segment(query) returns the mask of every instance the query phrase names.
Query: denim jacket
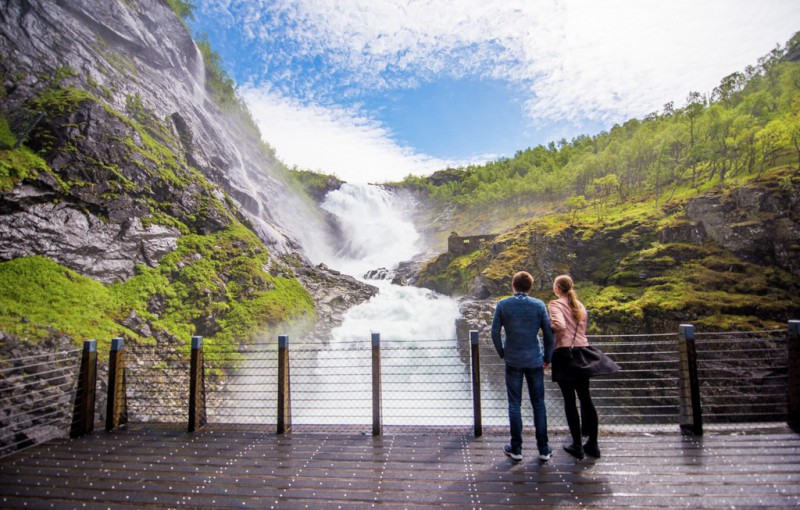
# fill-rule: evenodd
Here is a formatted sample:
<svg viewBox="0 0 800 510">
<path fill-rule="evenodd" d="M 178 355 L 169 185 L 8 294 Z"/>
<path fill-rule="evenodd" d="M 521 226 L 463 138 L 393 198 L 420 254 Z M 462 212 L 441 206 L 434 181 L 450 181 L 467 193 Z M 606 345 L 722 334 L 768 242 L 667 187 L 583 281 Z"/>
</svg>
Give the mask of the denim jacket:
<svg viewBox="0 0 800 510">
<path fill-rule="evenodd" d="M 497 303 L 491 328 L 492 341 L 497 352 L 507 365 L 519 368 L 534 368 L 543 366 L 544 362 L 550 363 L 554 346 L 554 338 L 545 304 L 541 300 L 529 297 L 524 293 L 518 292 L 511 297 L 503 299 Z M 538 339 L 539 329 L 542 330 L 544 353 Z M 505 329 L 505 343 L 501 338 L 501 329 Z"/>
</svg>

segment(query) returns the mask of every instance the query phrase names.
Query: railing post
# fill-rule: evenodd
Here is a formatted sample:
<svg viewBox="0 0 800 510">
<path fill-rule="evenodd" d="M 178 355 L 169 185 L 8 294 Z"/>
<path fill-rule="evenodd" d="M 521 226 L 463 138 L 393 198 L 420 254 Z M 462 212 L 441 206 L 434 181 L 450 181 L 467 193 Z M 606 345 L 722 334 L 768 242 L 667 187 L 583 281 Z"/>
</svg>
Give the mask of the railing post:
<svg viewBox="0 0 800 510">
<path fill-rule="evenodd" d="M 204 427 L 207 423 L 205 394 L 204 371 L 203 336 L 193 336 L 191 348 L 190 381 L 189 410 L 188 431 L 193 432 Z"/>
<path fill-rule="evenodd" d="M 479 335 L 477 330 L 471 330 L 469 333 L 470 337 L 471 353 L 472 381 L 473 406 L 474 424 L 474 436 L 478 437 L 482 436 L 482 422 L 481 399 L 480 367 L 479 342 Z"/>
<path fill-rule="evenodd" d="M 97 369 L 97 345 L 95 340 L 84 340 L 77 391 L 74 405 L 73 418 L 70 433 L 71 437 L 76 438 L 93 432 L 94 422 Z"/>
<path fill-rule="evenodd" d="M 278 363 L 278 396 L 277 403 L 278 407 L 277 412 L 277 434 L 283 434 L 291 431 L 291 402 L 289 352 L 288 347 L 289 339 L 288 335 L 279 335 Z"/>
<path fill-rule="evenodd" d="M 800 320 L 790 320 L 788 324 L 788 334 L 787 352 L 788 358 L 788 379 L 787 383 L 788 401 L 788 425 L 796 432 L 800 432 Z"/>
<path fill-rule="evenodd" d="M 373 436 L 377 436 L 382 435 L 382 428 L 381 375 L 380 337 L 380 333 L 372 333 L 371 337 L 372 343 L 372 409 L 373 423 L 372 432 Z"/>
<path fill-rule="evenodd" d="M 680 404 L 680 426 L 683 431 L 698 435 L 703 435 L 702 411 L 701 404 L 695 340 L 694 325 L 682 324 L 679 328 L 679 345 L 680 361 L 679 382 Z"/>
<path fill-rule="evenodd" d="M 111 431 L 117 429 L 122 425 L 128 423 L 126 393 L 124 338 L 114 338 L 112 340 L 109 358 L 107 403 L 106 422 L 105 431 Z"/>
</svg>

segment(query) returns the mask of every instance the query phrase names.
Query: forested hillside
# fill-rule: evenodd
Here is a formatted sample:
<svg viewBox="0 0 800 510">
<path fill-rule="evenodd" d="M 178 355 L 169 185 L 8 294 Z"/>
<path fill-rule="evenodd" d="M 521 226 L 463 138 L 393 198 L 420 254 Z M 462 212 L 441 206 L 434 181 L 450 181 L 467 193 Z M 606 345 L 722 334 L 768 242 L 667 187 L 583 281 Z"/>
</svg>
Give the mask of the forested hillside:
<svg viewBox="0 0 800 510">
<path fill-rule="evenodd" d="M 508 279 L 515 270 L 529 270 L 536 276 L 535 295 L 550 300 L 552 279 L 559 273 L 572 274 L 593 315 L 595 331 L 673 331 L 679 322 L 691 321 L 710 329 L 777 327 L 800 314 L 800 101 L 800 33 L 782 47 L 776 47 L 752 66 L 724 78 L 708 97 L 693 91 L 683 105 L 666 104 L 663 111 L 613 127 L 610 131 L 519 151 L 514 157 L 479 166 L 444 170 L 427 177 L 408 177 L 396 186 L 414 191 L 422 199 L 419 222 L 444 251 L 443 238 L 454 230 L 463 235 L 499 233 L 497 238 L 467 255 L 446 253 L 431 260 L 421 271 L 418 284 L 449 294 L 491 300 L 509 293 Z"/>
<path fill-rule="evenodd" d="M 725 77 L 709 96 L 696 92 L 689 93 L 683 105 L 665 104 L 661 112 L 654 112 L 642 119 L 632 119 L 594 136 L 584 135 L 519 151 L 514 157 L 477 166 L 439 171 L 428 177 L 407 176 L 400 185 L 425 193 L 430 200 L 475 208 L 513 204 L 523 212 L 538 201 L 558 201 L 568 210 L 591 208 L 601 215 L 610 203 L 648 197 L 656 203 L 669 199 L 682 188 L 704 189 L 740 176 L 757 176 L 777 164 L 800 165 L 800 39 L 799 32 L 783 47 L 776 47 L 754 65 Z"/>
</svg>

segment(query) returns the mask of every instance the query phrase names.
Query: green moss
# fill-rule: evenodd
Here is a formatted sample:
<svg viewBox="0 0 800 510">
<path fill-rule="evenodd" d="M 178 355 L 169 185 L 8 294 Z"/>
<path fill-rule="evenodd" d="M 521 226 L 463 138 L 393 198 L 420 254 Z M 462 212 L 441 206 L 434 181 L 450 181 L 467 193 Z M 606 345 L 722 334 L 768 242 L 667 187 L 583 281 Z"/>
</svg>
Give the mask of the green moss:
<svg viewBox="0 0 800 510">
<path fill-rule="evenodd" d="M 104 52 L 102 55 L 110 65 L 120 73 L 127 76 L 138 76 L 138 71 L 134 64 L 127 58 L 114 52 Z"/>
<path fill-rule="evenodd" d="M 480 249 L 468 254 L 457 257 L 448 253 L 436 258 L 421 269 L 419 277 L 419 285 L 443 293 L 461 295 L 467 294 L 474 278 L 479 275 L 482 267 L 478 262 L 482 255 Z"/>
<path fill-rule="evenodd" d="M 775 327 L 775 318 L 784 317 L 788 319 L 800 306 L 792 276 L 782 271 L 744 262 L 728 253 L 721 251 L 707 257 L 690 260 L 664 271 L 662 275 L 650 278 L 640 297 L 627 301 L 609 291 L 598 295 L 590 304 L 609 315 L 622 314 L 641 319 L 647 317 L 672 317 L 705 325 L 712 329 L 729 329 L 762 327 Z"/>
<path fill-rule="evenodd" d="M 46 112 L 51 117 L 58 115 L 65 115 L 77 110 L 79 104 L 83 101 L 89 100 L 100 103 L 96 97 L 87 91 L 71 88 L 52 87 L 40 91 L 31 101 L 31 107 L 36 110 Z"/>
<path fill-rule="evenodd" d="M 131 119 L 143 125 L 147 120 L 148 122 L 150 116 L 146 111 L 143 105 L 140 94 L 138 92 L 133 95 L 126 96 L 126 112 L 130 115 Z"/>
<path fill-rule="evenodd" d="M 155 224 L 176 228 L 183 235 L 187 235 L 191 233 L 191 231 L 189 227 L 178 219 L 174 217 L 159 211 L 151 209 L 151 216 L 140 218 L 143 226 L 148 227 Z"/>
<path fill-rule="evenodd" d="M 4 116 L 0 116 L 0 148 L 12 148 L 16 145 L 17 141 L 16 135 L 12 132 L 8 124 L 7 120 Z"/>
<path fill-rule="evenodd" d="M 313 319 L 314 314 L 313 299 L 295 278 L 273 277 L 264 269 L 269 263 L 267 251 L 253 233 L 240 224 L 233 222 L 229 228 L 208 236 L 192 234 L 181 238 L 177 250 L 167 256 L 157 268 L 138 267 L 136 276 L 110 289 L 119 299 L 161 328 L 179 337 L 188 339 L 193 334 L 204 334 L 210 352 L 253 341 L 260 334 L 273 336 L 270 327 L 279 323 Z M 148 302 L 154 299 L 164 304 L 157 316 L 148 311 Z M 198 318 L 207 318 L 202 326 L 197 323 Z"/>
<path fill-rule="evenodd" d="M 40 171 L 47 170 L 48 166 L 45 161 L 22 145 L 20 148 L 9 150 L 0 150 L 0 191 L 7 191 L 13 188 L 22 180 L 35 177 Z"/>
<path fill-rule="evenodd" d="M 77 77 L 78 73 L 69 66 L 61 66 L 56 69 L 53 75 L 52 83 L 56 86 L 60 86 L 65 79 Z"/>
<path fill-rule="evenodd" d="M 186 340 L 197 333 L 205 335 L 210 363 L 215 361 L 215 353 L 255 340 L 260 335 L 275 336 L 272 326 L 315 319 L 312 298 L 296 279 L 271 275 L 265 270 L 269 255 L 253 233 L 239 225 L 211 236 L 188 235 L 180 240 L 178 249 L 166 257 L 158 268 L 137 266 L 136 275 L 124 282 L 106 286 L 69 270 L 46 258 L 31 257 L 0 263 L 0 329 L 34 342 L 54 334 L 70 335 L 77 342 L 90 337 L 104 342 L 121 335 L 138 342 L 148 341 L 120 325 L 120 321 L 135 311 L 137 315 L 151 322 L 153 328 Z"/>
<path fill-rule="evenodd" d="M 144 130 L 139 130 L 138 132 L 141 143 L 137 143 L 132 137 L 127 137 L 124 141 L 125 145 L 134 156 L 139 154 L 140 158 L 132 158 L 133 162 L 152 175 L 156 175 L 172 186 L 184 188 L 191 183 L 190 174 L 184 162 L 171 150 L 162 144 L 156 141 Z"/>
<path fill-rule="evenodd" d="M 32 342 L 46 337 L 55 332 L 71 336 L 76 343 L 91 338 L 105 343 L 114 337 L 122 335 L 128 338 L 138 339 L 137 335 L 117 322 L 123 318 L 123 308 L 106 287 L 100 283 L 80 275 L 44 257 L 26 257 L 0 263 L 0 329 Z"/>
</svg>

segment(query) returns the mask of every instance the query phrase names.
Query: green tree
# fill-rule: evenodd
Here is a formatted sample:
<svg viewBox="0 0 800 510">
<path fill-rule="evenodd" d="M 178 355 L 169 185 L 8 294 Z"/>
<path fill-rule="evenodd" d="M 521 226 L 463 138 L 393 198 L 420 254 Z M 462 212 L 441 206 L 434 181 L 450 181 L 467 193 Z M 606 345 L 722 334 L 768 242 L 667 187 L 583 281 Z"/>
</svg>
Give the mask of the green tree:
<svg viewBox="0 0 800 510">
<path fill-rule="evenodd" d="M 620 183 L 619 178 L 614 174 L 609 174 L 593 180 L 593 195 L 595 199 L 595 204 L 598 216 L 598 219 L 602 219 L 604 212 L 614 193 L 619 191 Z"/>
<path fill-rule="evenodd" d="M 757 180 L 761 175 L 766 165 L 773 166 L 778 153 L 783 149 L 789 145 L 790 140 L 789 131 L 784 121 L 777 119 L 770 122 L 755 135 L 755 145 L 760 163 L 758 167 Z"/>
<path fill-rule="evenodd" d="M 700 158 L 697 150 L 699 138 L 698 126 L 699 124 L 698 119 L 703 113 L 706 104 L 705 97 L 698 92 L 694 91 L 687 96 L 686 103 L 683 108 L 684 114 L 688 120 L 689 142 L 689 151 L 690 163 L 692 170 L 692 176 L 691 185 L 695 188 L 697 173 L 697 164 Z"/>
<path fill-rule="evenodd" d="M 789 139 L 793 147 L 794 147 L 797 158 L 797 167 L 795 171 L 795 175 L 800 175 L 800 112 L 794 112 L 793 114 L 789 115 L 785 123 L 788 133 Z"/>
<path fill-rule="evenodd" d="M 712 96 L 712 102 L 720 101 L 728 106 L 734 106 L 737 102 L 737 98 L 740 92 L 743 90 L 746 83 L 746 79 L 744 74 L 740 72 L 735 72 L 723 78 L 718 86 L 713 89 Z"/>
<path fill-rule="evenodd" d="M 185 25 L 188 20 L 193 19 L 195 6 L 191 0 L 167 0 L 167 2 L 175 13 L 181 20 Z"/>
<path fill-rule="evenodd" d="M 565 204 L 567 211 L 572 213 L 571 220 L 574 224 L 577 212 L 582 209 L 586 207 L 587 202 L 585 196 L 581 195 L 575 195 L 570 197 L 566 200 Z"/>
</svg>

